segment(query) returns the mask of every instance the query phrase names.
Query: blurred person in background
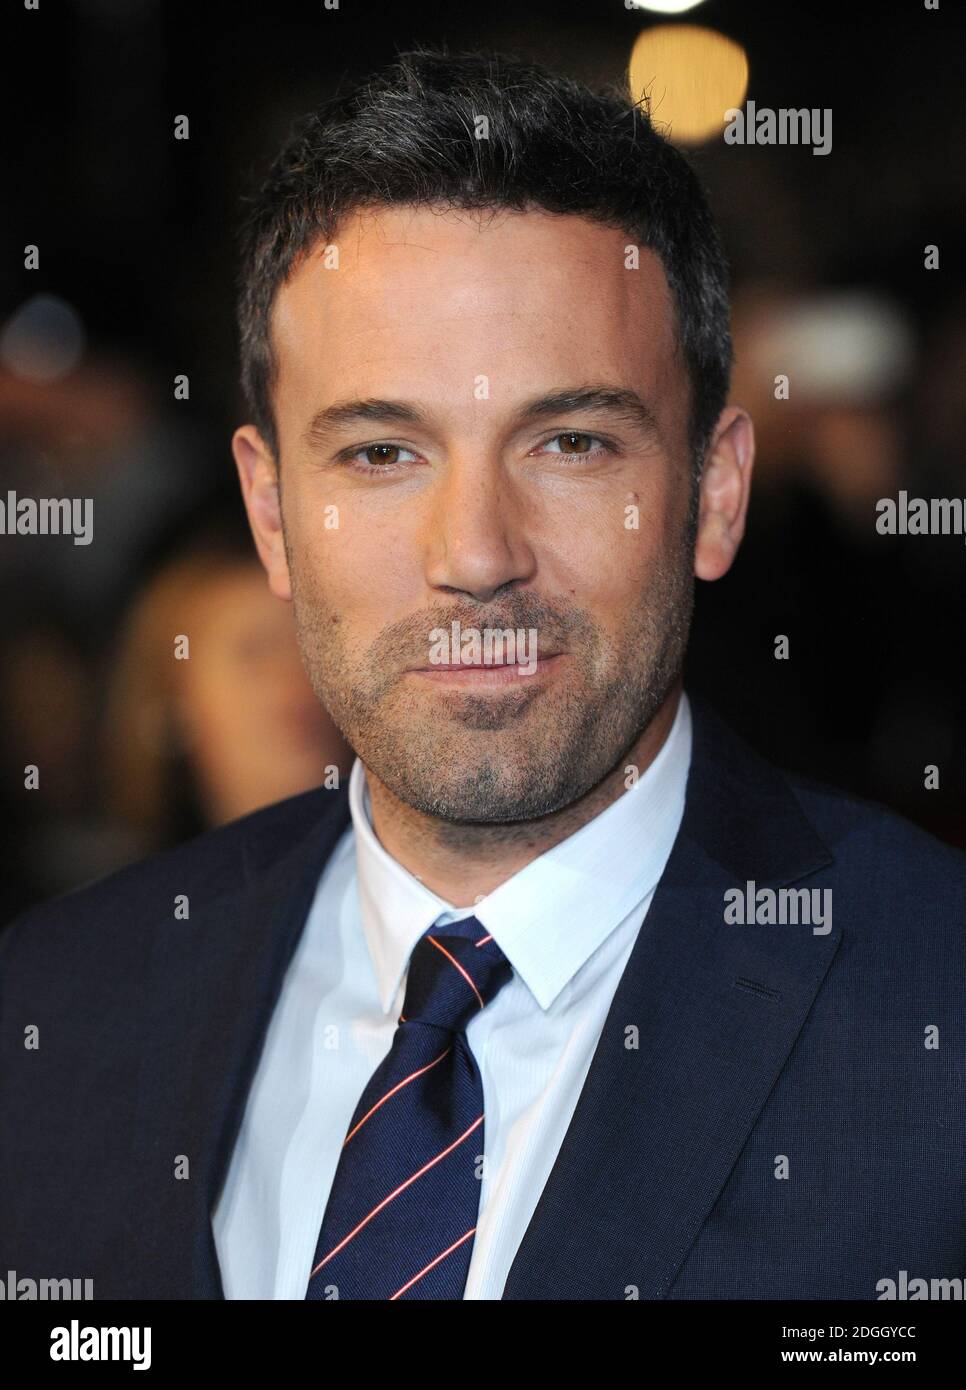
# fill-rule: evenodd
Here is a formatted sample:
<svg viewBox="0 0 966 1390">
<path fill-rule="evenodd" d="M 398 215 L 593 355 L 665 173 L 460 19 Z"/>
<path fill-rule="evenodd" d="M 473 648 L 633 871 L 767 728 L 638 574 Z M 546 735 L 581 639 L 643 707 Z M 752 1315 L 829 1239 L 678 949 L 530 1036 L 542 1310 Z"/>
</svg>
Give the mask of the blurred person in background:
<svg viewBox="0 0 966 1390">
<path fill-rule="evenodd" d="M 0 899 L 0 925 L 28 904 L 70 889 L 111 870 L 156 842 L 138 818 L 131 824 L 106 814 L 100 730 L 106 665 L 117 628 L 155 536 L 174 525 L 180 527 L 211 492 L 216 449 L 204 413 L 187 413 L 172 397 L 153 363 L 87 336 L 79 311 L 60 296 L 43 293 L 27 296 L 0 328 L 0 496 L 89 499 L 93 525 L 90 543 L 75 547 L 70 537 L 5 534 L 0 545 L 0 605 L 5 617 L 0 642 L 0 691 L 2 702 L 0 811 L 6 859 Z M 37 766 L 37 785 L 25 791 L 25 767 Z"/>
<path fill-rule="evenodd" d="M 956 494 L 963 486 L 936 466 L 949 456 L 928 443 L 956 414 L 955 376 L 939 364 L 940 342 L 954 366 L 955 334 L 935 338 L 932 350 L 917 359 L 914 326 L 893 297 L 856 286 L 828 289 L 759 280 L 733 295 L 734 389 L 754 416 L 758 451 L 756 485 L 742 557 L 727 586 L 701 586 L 688 671 L 695 687 L 712 690 L 719 707 L 765 752 L 811 774 L 889 802 L 951 842 L 966 846 L 966 824 L 955 801 L 924 788 L 922 729 L 929 729 L 928 760 L 943 763 L 945 785 L 953 786 L 962 763 L 964 716 L 957 649 L 945 629 L 949 609 L 962 593 L 962 541 L 954 535 L 932 537 L 924 544 L 876 531 L 876 504 L 904 487 L 913 495 Z M 908 426 L 910 400 L 929 399 L 932 407 L 919 430 Z M 789 660 L 775 660 L 771 654 L 778 636 L 789 639 Z"/>
<path fill-rule="evenodd" d="M 291 610 L 268 592 L 244 518 L 232 515 L 208 524 L 163 564 L 133 600 L 122 630 L 107 687 L 103 741 L 105 807 L 111 819 L 135 830 L 142 854 L 168 846 L 204 829 L 226 823 L 276 801 L 347 775 L 353 758 L 349 748 L 314 695 L 299 656 Z"/>
<path fill-rule="evenodd" d="M 35 594 L 13 615 L 0 645 L 0 768 L 3 772 L 0 814 L 9 827 L 2 898 L 3 921 L 34 901 L 65 892 L 129 862 L 291 795 L 348 775 L 353 755 L 312 691 L 299 656 L 291 610 L 268 593 L 243 513 L 217 503 L 200 508 L 200 519 L 180 518 L 148 548 L 113 642 L 101 651 L 81 626 L 64 620 L 52 598 Z M 18 796 L 27 764 L 38 768 L 36 791 Z M 177 638 L 187 639 L 187 660 L 176 657 Z"/>
<path fill-rule="evenodd" d="M 217 479 L 212 461 L 218 448 L 206 420 L 177 407 L 149 365 L 91 345 L 77 361 L 65 364 L 56 357 L 57 340 L 50 341 L 50 318 L 62 330 L 61 319 L 77 317 L 63 305 L 55 314 L 47 296 L 37 296 L 13 316 L 0 338 L 0 472 L 4 488 L 24 497 L 89 497 L 93 519 L 92 543 L 77 548 L 59 537 L 7 536 L 0 550 L 0 582 L 11 594 L 40 586 L 56 600 L 57 610 L 99 644 L 109 639 L 140 559 L 160 529 L 175 524 L 202 503 Z"/>
</svg>

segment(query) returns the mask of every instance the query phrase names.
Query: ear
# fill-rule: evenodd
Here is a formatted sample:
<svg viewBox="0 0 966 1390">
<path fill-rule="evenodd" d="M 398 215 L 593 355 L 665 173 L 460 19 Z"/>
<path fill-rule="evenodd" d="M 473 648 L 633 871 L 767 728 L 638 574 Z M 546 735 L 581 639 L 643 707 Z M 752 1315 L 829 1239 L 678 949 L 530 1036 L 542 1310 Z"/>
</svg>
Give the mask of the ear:
<svg viewBox="0 0 966 1390">
<path fill-rule="evenodd" d="M 699 489 L 699 517 L 695 549 L 695 576 L 700 579 L 717 580 L 729 570 L 744 534 L 754 455 L 754 434 L 752 420 L 741 406 L 728 406 L 720 415 L 707 453 Z"/>
<path fill-rule="evenodd" d="M 232 450 L 238 472 L 245 506 L 259 557 L 267 573 L 272 593 L 286 601 L 292 598 L 291 583 L 283 536 L 279 482 L 275 460 L 258 430 L 252 424 L 237 428 L 232 440 Z"/>
</svg>

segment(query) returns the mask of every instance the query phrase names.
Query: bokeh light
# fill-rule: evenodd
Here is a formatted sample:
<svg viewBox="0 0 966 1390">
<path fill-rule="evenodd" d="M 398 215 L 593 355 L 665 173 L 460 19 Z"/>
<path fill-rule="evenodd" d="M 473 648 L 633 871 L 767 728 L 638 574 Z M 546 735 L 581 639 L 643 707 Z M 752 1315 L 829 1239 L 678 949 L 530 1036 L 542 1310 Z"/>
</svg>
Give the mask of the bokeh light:
<svg viewBox="0 0 966 1390">
<path fill-rule="evenodd" d="M 666 15 L 676 15 L 684 13 L 693 9 L 704 2 L 704 0 L 630 0 L 630 8 L 635 8 Z"/>
<path fill-rule="evenodd" d="M 629 84 L 635 100 L 648 99 L 651 117 L 678 144 L 698 144 L 723 132 L 726 111 L 743 103 L 748 83 L 748 61 L 743 47 L 715 31 L 695 25 L 660 25 L 643 31 L 634 45 L 629 66 Z"/>
<path fill-rule="evenodd" d="M 85 347 L 85 335 L 82 322 L 75 309 L 62 298 L 47 294 L 39 294 L 29 299 L 10 317 L 0 334 L 0 361 L 18 379 L 38 384 L 47 384 L 61 379 L 73 371 L 80 361 Z"/>
</svg>

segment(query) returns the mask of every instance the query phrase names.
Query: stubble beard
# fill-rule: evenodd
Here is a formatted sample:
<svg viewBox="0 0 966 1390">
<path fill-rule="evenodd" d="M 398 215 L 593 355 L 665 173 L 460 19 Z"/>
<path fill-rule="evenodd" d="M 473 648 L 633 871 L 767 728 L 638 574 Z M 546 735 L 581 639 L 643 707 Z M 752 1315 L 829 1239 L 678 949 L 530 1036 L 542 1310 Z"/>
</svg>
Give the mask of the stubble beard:
<svg viewBox="0 0 966 1390">
<path fill-rule="evenodd" d="M 693 525 L 688 525 L 677 546 L 661 559 L 633 616 L 615 643 L 581 608 L 556 600 L 548 602 L 527 591 L 509 591 L 485 605 L 458 603 L 432 609 L 386 627 L 365 651 L 355 648 L 313 580 L 313 571 L 289 560 L 298 644 L 313 690 L 363 764 L 395 797 L 418 812 L 453 825 L 496 825 L 533 821 L 560 811 L 586 795 L 616 768 L 664 703 L 682 668 L 693 608 Z M 465 628 L 536 629 L 541 649 L 565 648 L 568 667 L 544 687 L 522 685 L 497 694 L 476 695 L 465 689 L 428 689 L 403 672 L 428 649 L 429 632 L 457 621 Z"/>
</svg>

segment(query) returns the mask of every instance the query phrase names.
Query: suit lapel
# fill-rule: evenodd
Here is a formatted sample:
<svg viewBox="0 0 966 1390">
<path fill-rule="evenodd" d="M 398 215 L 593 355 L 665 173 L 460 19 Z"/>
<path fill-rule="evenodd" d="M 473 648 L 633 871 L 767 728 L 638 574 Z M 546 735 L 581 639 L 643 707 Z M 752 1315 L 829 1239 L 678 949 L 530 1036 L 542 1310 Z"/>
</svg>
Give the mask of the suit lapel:
<svg viewBox="0 0 966 1390">
<path fill-rule="evenodd" d="M 159 929 L 150 969 L 150 1014 L 141 1026 L 152 1045 L 140 1071 L 136 1150 L 143 1186 L 143 1209 L 134 1215 L 145 1236 L 139 1245 L 155 1251 L 149 1278 L 132 1269 L 128 1286 L 135 1290 L 143 1279 L 152 1296 L 191 1299 L 224 1297 L 210 1220 L 241 1124 L 250 1087 L 287 968 L 302 931 L 319 876 L 349 819 L 346 787 L 336 792 L 312 792 L 270 838 L 257 819 L 243 845 L 238 887 L 204 907 L 197 921 L 173 922 Z M 184 1154 L 190 1165 L 189 1180 L 174 1179 L 175 1156 Z"/>
<path fill-rule="evenodd" d="M 694 696 L 694 740 L 682 827 L 617 989 L 568 1132 L 507 1278 L 504 1299 L 651 1299 L 664 1297 L 723 1186 L 784 1064 L 839 944 L 839 932 L 816 936 L 809 925 L 737 925 L 724 922 L 725 892 L 754 880 L 757 888 L 787 886 L 831 862 L 832 856 L 806 821 L 784 777 L 754 754 Z"/>
</svg>

